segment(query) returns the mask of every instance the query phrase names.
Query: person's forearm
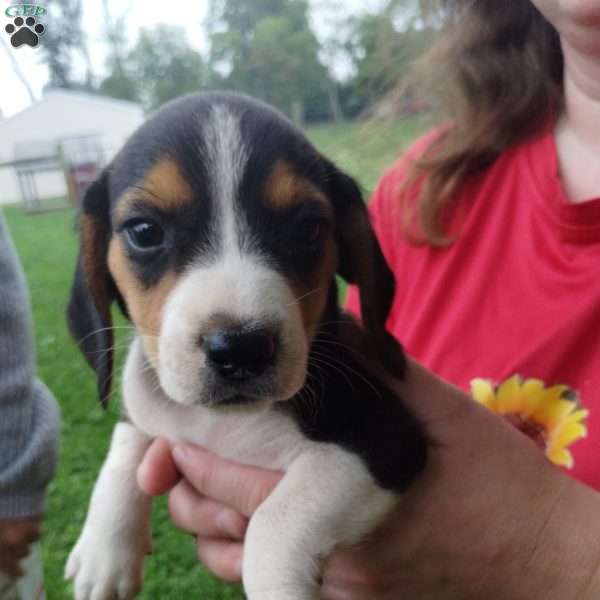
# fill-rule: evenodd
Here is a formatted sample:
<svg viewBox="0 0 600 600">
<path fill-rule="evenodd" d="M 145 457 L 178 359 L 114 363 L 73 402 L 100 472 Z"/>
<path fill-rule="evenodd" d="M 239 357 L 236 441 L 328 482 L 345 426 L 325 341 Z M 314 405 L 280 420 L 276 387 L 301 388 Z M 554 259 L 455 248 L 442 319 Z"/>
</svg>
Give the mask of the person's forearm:
<svg viewBox="0 0 600 600">
<path fill-rule="evenodd" d="M 547 479 L 548 487 L 541 487 L 538 497 L 532 497 L 530 506 L 522 506 L 523 514 L 531 514 L 531 521 L 521 526 L 521 535 L 515 537 L 513 546 L 514 552 L 504 552 L 497 557 L 497 562 L 491 564 L 485 596 L 488 600 L 597 600 L 600 596 L 600 494 L 551 467 L 554 472 Z"/>
<path fill-rule="evenodd" d="M 58 410 L 52 395 L 35 377 L 34 354 L 29 301 L 24 278 L 4 222 L 0 214 L 0 518 L 12 518 L 35 515 L 43 509 L 44 489 L 55 468 L 58 433 Z"/>
<path fill-rule="evenodd" d="M 540 594 L 538 598 L 568 600 L 597 600 L 600 596 L 600 494 L 578 482 L 569 479 L 565 487 L 565 491 L 559 499 L 544 530 L 541 535 L 536 554 L 531 561 L 537 566 L 538 576 L 544 580 L 548 593 L 544 595 Z"/>
</svg>

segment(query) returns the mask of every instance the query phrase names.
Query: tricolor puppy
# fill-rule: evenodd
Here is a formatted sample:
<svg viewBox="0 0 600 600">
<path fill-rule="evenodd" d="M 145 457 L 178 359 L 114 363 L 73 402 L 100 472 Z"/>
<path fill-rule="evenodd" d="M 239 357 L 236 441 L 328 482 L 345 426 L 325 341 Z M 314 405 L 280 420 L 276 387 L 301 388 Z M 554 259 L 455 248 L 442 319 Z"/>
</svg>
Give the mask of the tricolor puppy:
<svg viewBox="0 0 600 600">
<path fill-rule="evenodd" d="M 213 93 L 189 96 L 170 103 L 143 125 L 86 193 L 81 218 L 81 248 L 68 313 L 70 328 L 97 374 L 100 397 L 106 403 L 111 389 L 113 341 L 110 306 L 114 300 L 131 320 L 136 330 L 123 373 L 123 420 L 115 427 L 111 447 L 94 490 L 85 525 L 66 567 L 66 575 L 74 580 L 76 600 L 131 599 L 141 587 L 143 558 L 150 546 L 149 500 L 136 486 L 136 470 L 153 437 L 202 444 L 221 456 L 252 465 L 285 470 L 284 478 L 251 519 L 245 541 L 243 583 L 249 600 L 311 600 L 318 596 L 319 564 L 337 545 L 357 542 L 380 522 L 425 464 L 426 445 L 420 427 L 391 388 L 390 377 L 402 377 L 405 363 L 401 348 L 383 329 L 395 285 L 373 234 L 359 190 L 353 181 L 317 152 L 296 128 L 270 107 L 238 95 Z M 335 273 L 360 287 L 363 328 L 338 309 Z"/>
</svg>

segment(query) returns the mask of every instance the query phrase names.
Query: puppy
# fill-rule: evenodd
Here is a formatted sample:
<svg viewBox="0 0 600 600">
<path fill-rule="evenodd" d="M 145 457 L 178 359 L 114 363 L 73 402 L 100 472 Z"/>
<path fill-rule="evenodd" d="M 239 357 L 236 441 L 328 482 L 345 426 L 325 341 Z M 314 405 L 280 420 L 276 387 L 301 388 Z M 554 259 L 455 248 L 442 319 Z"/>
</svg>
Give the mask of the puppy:
<svg viewBox="0 0 600 600">
<path fill-rule="evenodd" d="M 401 348 L 384 329 L 395 285 L 371 229 L 357 184 L 320 154 L 291 123 L 268 106 L 236 94 L 212 93 L 188 96 L 168 104 L 139 129 L 84 196 L 81 218 L 81 245 L 68 312 L 70 329 L 97 375 L 99 395 L 105 405 L 111 392 L 113 331 L 111 327 L 111 303 L 116 302 L 137 330 L 127 356 L 122 383 L 123 419 L 114 429 L 110 450 L 94 488 L 85 525 L 67 563 L 66 577 L 73 578 L 76 600 L 131 599 L 141 588 L 143 560 L 150 547 L 150 500 L 136 486 L 136 470 L 153 437 L 204 445 L 219 455 L 251 465 L 285 470 L 284 478 L 251 518 L 245 541 L 243 584 L 249 600 L 309 600 L 318 598 L 319 565 L 335 546 L 358 542 L 381 521 L 426 462 L 426 443 L 421 429 L 392 390 L 390 375 L 401 379 L 406 364 Z M 336 273 L 360 288 L 363 328 L 337 308 Z"/>
</svg>

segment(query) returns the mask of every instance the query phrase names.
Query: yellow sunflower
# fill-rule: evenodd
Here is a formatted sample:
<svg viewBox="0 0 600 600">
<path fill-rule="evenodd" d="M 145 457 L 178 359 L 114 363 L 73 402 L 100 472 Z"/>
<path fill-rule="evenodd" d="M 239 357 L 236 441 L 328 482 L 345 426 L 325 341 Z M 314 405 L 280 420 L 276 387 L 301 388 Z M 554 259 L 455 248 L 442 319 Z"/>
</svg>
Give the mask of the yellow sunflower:
<svg viewBox="0 0 600 600">
<path fill-rule="evenodd" d="M 588 410 L 580 409 L 576 394 L 567 386 L 561 385 L 545 387 L 544 382 L 538 379 L 527 379 L 523 381 L 518 375 L 514 375 L 497 386 L 493 385 L 491 381 L 479 378 L 471 381 L 471 394 L 477 401 L 504 418 L 533 440 L 539 446 L 543 449 L 547 457 L 554 463 L 571 469 L 575 461 L 567 447 L 587 435 L 587 429 L 584 422 L 588 415 Z"/>
</svg>

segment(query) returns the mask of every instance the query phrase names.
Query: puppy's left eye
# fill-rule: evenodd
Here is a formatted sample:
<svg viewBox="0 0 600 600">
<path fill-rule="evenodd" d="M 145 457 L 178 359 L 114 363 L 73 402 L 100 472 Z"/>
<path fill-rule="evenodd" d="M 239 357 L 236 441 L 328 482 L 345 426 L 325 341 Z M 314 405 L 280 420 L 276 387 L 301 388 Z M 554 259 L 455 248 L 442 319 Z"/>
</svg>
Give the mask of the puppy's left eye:
<svg viewBox="0 0 600 600">
<path fill-rule="evenodd" d="M 125 229 L 129 243 L 136 250 L 146 251 L 158 248 L 163 244 L 165 236 L 163 229 L 158 224 L 150 220 L 135 219 L 125 224 Z"/>
<path fill-rule="evenodd" d="M 299 242 L 307 245 L 316 244 L 321 238 L 325 229 L 325 223 L 320 219 L 306 219 L 296 226 L 295 236 Z"/>
</svg>

